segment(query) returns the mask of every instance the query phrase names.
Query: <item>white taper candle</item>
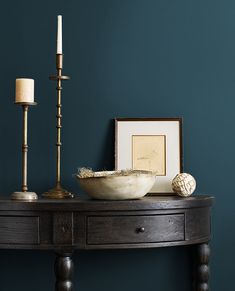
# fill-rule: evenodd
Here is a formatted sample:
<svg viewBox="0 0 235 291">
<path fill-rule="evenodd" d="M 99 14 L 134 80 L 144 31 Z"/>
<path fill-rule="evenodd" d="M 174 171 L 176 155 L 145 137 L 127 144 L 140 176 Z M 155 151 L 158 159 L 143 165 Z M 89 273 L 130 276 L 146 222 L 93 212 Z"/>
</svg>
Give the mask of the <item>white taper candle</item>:
<svg viewBox="0 0 235 291">
<path fill-rule="evenodd" d="M 59 15 L 57 17 L 57 54 L 62 54 L 62 17 L 63 16 Z"/>
</svg>

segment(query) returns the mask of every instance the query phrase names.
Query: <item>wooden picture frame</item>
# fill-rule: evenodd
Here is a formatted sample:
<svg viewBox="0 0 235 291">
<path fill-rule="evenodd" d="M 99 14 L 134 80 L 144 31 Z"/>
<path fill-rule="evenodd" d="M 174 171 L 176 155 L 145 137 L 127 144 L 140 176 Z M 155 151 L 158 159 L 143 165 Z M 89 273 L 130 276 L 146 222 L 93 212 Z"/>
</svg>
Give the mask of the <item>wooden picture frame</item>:
<svg viewBox="0 0 235 291">
<path fill-rule="evenodd" d="M 183 160 L 182 137 L 182 118 L 115 118 L 115 170 L 127 169 L 150 170 L 156 172 L 156 182 L 150 192 L 152 194 L 174 194 L 171 185 L 172 180 L 178 173 L 183 172 Z"/>
</svg>

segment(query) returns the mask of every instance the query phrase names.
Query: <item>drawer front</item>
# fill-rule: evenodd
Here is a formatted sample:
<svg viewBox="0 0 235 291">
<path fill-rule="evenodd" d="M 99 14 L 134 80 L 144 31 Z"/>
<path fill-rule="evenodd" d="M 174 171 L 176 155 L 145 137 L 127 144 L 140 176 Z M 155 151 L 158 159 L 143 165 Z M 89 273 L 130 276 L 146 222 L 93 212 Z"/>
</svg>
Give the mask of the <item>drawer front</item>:
<svg viewBox="0 0 235 291">
<path fill-rule="evenodd" d="M 149 243 L 179 241 L 184 240 L 184 214 L 170 214 L 168 215 L 133 216 L 89 216 L 87 219 L 87 244 L 90 245 L 106 244 Z"/>
<path fill-rule="evenodd" d="M 0 244 L 39 244 L 39 217 L 33 216 L 0 216 Z"/>
</svg>

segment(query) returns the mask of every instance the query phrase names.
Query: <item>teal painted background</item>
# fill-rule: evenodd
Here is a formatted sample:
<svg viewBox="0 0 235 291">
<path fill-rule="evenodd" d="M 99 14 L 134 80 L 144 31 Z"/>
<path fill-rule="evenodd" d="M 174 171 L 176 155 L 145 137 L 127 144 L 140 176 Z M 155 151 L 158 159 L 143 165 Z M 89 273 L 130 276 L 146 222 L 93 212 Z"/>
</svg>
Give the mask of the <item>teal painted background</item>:
<svg viewBox="0 0 235 291">
<path fill-rule="evenodd" d="M 54 185 L 55 167 L 55 84 L 47 79 L 55 70 L 54 56 L 56 48 L 56 14 L 63 14 L 64 73 L 71 76 L 71 81 L 64 83 L 63 102 L 63 184 L 76 193 L 80 191 L 72 176 L 78 166 L 88 166 L 98 169 L 112 169 L 114 165 L 113 156 L 114 137 L 112 117 L 161 117 L 182 116 L 184 120 L 184 159 L 185 169 L 196 177 L 198 184 L 197 192 L 212 194 L 216 197 L 213 213 L 213 233 L 211 271 L 211 291 L 231 291 L 233 284 L 233 261 L 235 254 L 234 201 L 234 153 L 235 145 L 234 122 L 235 94 L 235 1 L 201 0 L 196 1 L 180 0 L 87 0 L 53 1 L 8 0 L 1 4 L 0 17 L 0 65 L 0 193 L 7 197 L 20 187 L 21 110 L 13 105 L 15 77 L 31 77 L 35 79 L 35 94 L 39 105 L 30 111 L 29 144 L 29 183 L 31 189 L 41 193 Z M 88 291 L 127 291 L 131 290 L 166 291 L 190 291 L 190 262 L 188 248 L 146 250 L 83 252 L 75 254 L 75 290 Z M 30 290 L 38 291 L 53 290 L 53 252 L 13 251 L 0 251 L 0 269 L 1 291 Z"/>
</svg>

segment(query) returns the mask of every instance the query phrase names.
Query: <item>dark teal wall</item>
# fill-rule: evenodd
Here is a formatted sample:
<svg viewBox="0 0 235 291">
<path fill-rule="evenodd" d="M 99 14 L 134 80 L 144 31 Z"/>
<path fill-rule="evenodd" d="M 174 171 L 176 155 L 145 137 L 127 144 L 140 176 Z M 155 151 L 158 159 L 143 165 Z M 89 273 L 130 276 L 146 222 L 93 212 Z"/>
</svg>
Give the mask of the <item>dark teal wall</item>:
<svg viewBox="0 0 235 291">
<path fill-rule="evenodd" d="M 112 169 L 114 139 L 112 117 L 159 117 L 184 116 L 184 155 L 185 169 L 196 177 L 198 184 L 197 192 L 213 194 L 217 199 L 213 212 L 213 226 L 211 291 L 231 291 L 233 284 L 233 260 L 235 255 L 234 196 L 235 133 L 234 128 L 235 93 L 235 2 L 231 0 L 199 0 L 195 1 L 181 0 L 85 0 L 55 1 L 9 0 L 1 4 L 0 17 L 0 193 L 7 197 L 20 186 L 21 109 L 13 105 L 15 77 L 33 77 L 35 81 L 38 106 L 30 111 L 29 144 L 29 179 L 31 189 L 41 193 L 54 184 L 55 152 L 55 84 L 48 80 L 48 76 L 55 72 L 56 15 L 61 13 L 63 17 L 63 45 L 65 57 L 64 72 L 73 78 L 64 84 L 63 101 L 63 183 L 76 193 L 80 192 L 72 176 L 78 166 L 88 166 L 98 169 Z M 127 291 L 131 290 L 166 291 L 188 291 L 190 284 L 189 252 L 187 248 L 165 249 L 152 250 L 83 252 L 75 255 L 75 290 L 98 291 Z M 0 251 L 0 271 L 1 291 L 29 290 L 33 291 L 53 290 L 53 254 L 49 252 L 13 251 Z"/>
</svg>

